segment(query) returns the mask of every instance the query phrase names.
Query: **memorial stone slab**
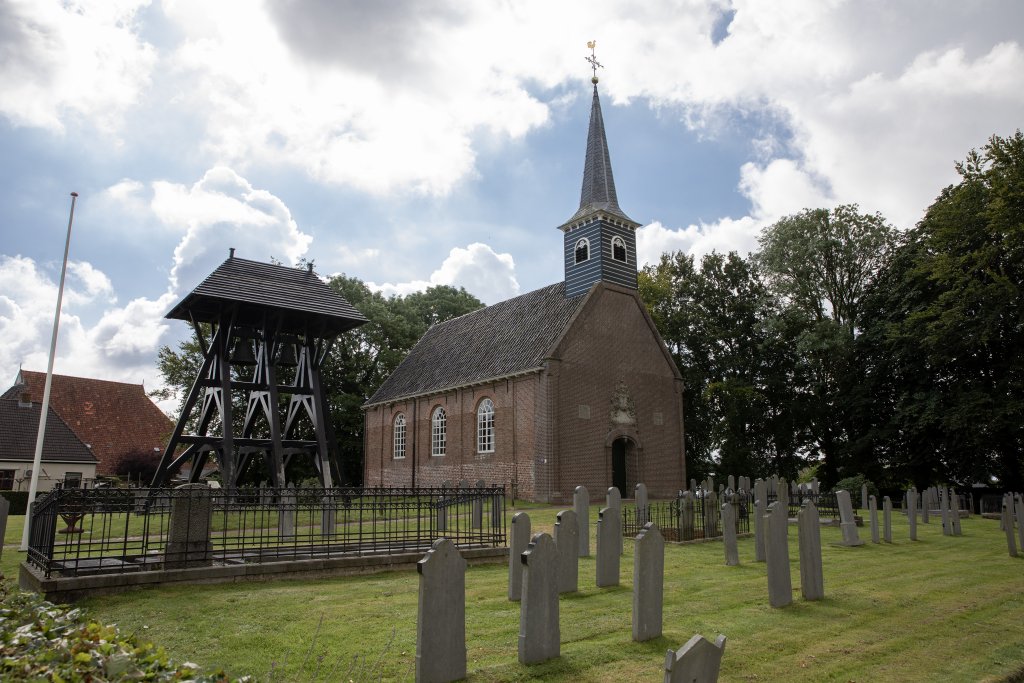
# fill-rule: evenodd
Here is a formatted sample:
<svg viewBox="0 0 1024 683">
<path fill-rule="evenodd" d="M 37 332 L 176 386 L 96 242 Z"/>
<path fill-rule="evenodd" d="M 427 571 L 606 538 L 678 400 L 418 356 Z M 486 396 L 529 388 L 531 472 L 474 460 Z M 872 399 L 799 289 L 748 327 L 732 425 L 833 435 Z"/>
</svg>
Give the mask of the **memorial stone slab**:
<svg viewBox="0 0 1024 683">
<path fill-rule="evenodd" d="M 483 525 L 483 513 L 484 499 L 482 494 L 479 490 L 485 488 L 485 484 L 483 480 L 478 480 L 473 487 L 479 491 L 474 493 L 471 509 L 471 525 L 473 529 L 482 529 Z"/>
<path fill-rule="evenodd" d="M 519 661 L 524 664 L 535 664 L 560 656 L 560 630 L 557 567 L 557 547 L 549 534 L 540 533 L 535 535 L 519 558 L 523 566 L 522 581 L 522 598 L 520 608 L 520 625 L 518 645 Z"/>
<path fill-rule="evenodd" d="M 846 546 L 856 546 L 863 545 L 863 541 L 860 540 L 856 525 L 851 499 L 848 491 L 841 489 L 837 491 L 837 500 L 840 513 L 840 525 L 842 533 L 842 540 L 841 545 Z"/>
<path fill-rule="evenodd" d="M 942 523 L 943 535 L 947 536 L 952 535 L 952 529 L 948 506 L 947 492 L 947 488 L 944 486 L 939 489 L 939 505 Z"/>
<path fill-rule="evenodd" d="M 589 521 L 590 499 L 589 492 L 586 487 L 581 485 L 576 487 L 574 493 L 574 510 L 577 517 L 579 528 L 579 540 L 578 557 L 588 557 L 590 554 L 590 547 L 589 543 L 590 537 L 590 526 Z"/>
<path fill-rule="evenodd" d="M 467 666 L 465 631 L 465 582 L 466 562 L 450 539 L 436 539 L 423 559 L 418 562 L 419 588 L 416 659 L 416 681 L 420 683 L 443 683 L 465 679 Z"/>
<path fill-rule="evenodd" d="M 737 534 L 736 506 L 734 504 L 734 500 L 738 494 L 732 494 L 729 500 L 721 506 L 723 535 L 723 542 L 725 557 L 725 564 L 728 566 L 737 566 L 740 564 L 738 551 Z"/>
<path fill-rule="evenodd" d="M 925 524 L 930 524 L 930 513 L 931 505 L 932 489 L 930 486 L 925 492 L 921 494 L 921 503 L 920 507 L 921 515 L 921 522 Z"/>
<path fill-rule="evenodd" d="M 621 522 L 622 507 L 621 506 L 621 494 L 618 488 L 613 486 L 608 489 L 606 493 L 606 507 L 610 509 L 614 509 L 616 517 Z M 620 555 L 624 554 L 624 543 L 620 529 L 618 537 L 618 550 Z"/>
<path fill-rule="evenodd" d="M 765 517 L 767 577 L 769 598 L 769 604 L 776 608 L 788 605 L 792 602 L 792 586 L 789 562 L 788 535 L 788 510 L 786 505 L 777 501 L 768 506 L 768 513 Z"/>
<path fill-rule="evenodd" d="M 883 537 L 886 543 L 892 543 L 892 502 L 888 495 L 883 498 Z"/>
<path fill-rule="evenodd" d="M 714 538 L 720 536 L 720 528 L 719 519 L 720 513 L 718 497 L 714 491 L 707 491 L 703 502 L 704 520 L 704 539 Z"/>
<path fill-rule="evenodd" d="M 661 636 L 663 621 L 664 571 L 664 540 L 657 526 L 652 522 L 647 522 L 635 539 L 633 590 L 632 635 L 634 641 L 642 642 Z"/>
<path fill-rule="evenodd" d="M 1016 511 L 1016 515 L 1018 527 L 1019 541 L 1018 545 L 1024 550 L 1024 498 L 1019 494 L 1014 494 L 1011 498 Z M 1013 515 L 1011 511 L 1011 519 Z"/>
<path fill-rule="evenodd" d="M 861 491 L 861 500 L 860 509 L 866 510 L 868 507 L 868 489 L 866 484 L 862 484 Z"/>
<path fill-rule="evenodd" d="M 801 588 L 802 596 L 807 600 L 818 600 L 824 598 L 822 555 L 820 535 L 820 517 L 812 501 L 807 500 L 797 514 L 798 524 L 798 534 Z"/>
<path fill-rule="evenodd" d="M 648 498 L 646 485 L 642 483 L 636 483 L 634 493 L 634 499 L 638 526 L 641 527 L 647 522 L 648 508 Z"/>
<path fill-rule="evenodd" d="M 280 495 L 278 509 L 279 513 L 278 522 L 278 530 L 279 538 L 283 540 L 290 540 L 294 538 L 295 534 L 295 525 L 297 506 L 297 499 L 294 484 L 290 484 Z"/>
<path fill-rule="evenodd" d="M 165 551 L 164 569 L 177 569 L 212 565 L 210 532 L 212 515 L 212 491 L 206 484 L 182 484 L 171 491 L 171 506 Z"/>
<path fill-rule="evenodd" d="M 336 525 L 336 510 L 333 497 L 329 495 L 324 495 L 321 500 L 321 535 L 325 537 L 331 537 L 335 535 Z"/>
<path fill-rule="evenodd" d="M 907 509 L 910 541 L 917 541 L 917 490 L 912 487 L 907 493 Z"/>
<path fill-rule="evenodd" d="M 679 540 L 694 540 L 695 508 L 694 495 L 689 491 L 684 491 L 681 500 L 679 510 L 679 526 L 682 531 L 682 538 Z"/>
<path fill-rule="evenodd" d="M 876 544 L 880 543 L 879 523 L 878 516 L 877 501 L 875 496 L 871 495 L 868 500 L 868 505 L 870 520 L 872 542 Z"/>
<path fill-rule="evenodd" d="M 1007 494 L 1003 500 L 1002 513 L 1001 517 L 1005 532 L 1009 556 L 1012 557 L 1017 557 L 1017 546 L 1014 531 L 1014 524 L 1012 508 L 1012 501 Z"/>
<path fill-rule="evenodd" d="M 666 655 L 664 683 L 717 683 L 726 642 L 726 636 L 720 634 L 713 644 L 699 634 L 694 636 L 677 651 L 669 650 Z"/>
<path fill-rule="evenodd" d="M 955 489 L 951 489 L 950 495 L 951 511 L 953 534 L 961 537 L 962 533 L 960 512 L 959 497 Z"/>
<path fill-rule="evenodd" d="M 755 515 L 754 524 L 754 538 L 755 562 L 762 562 L 766 561 L 764 523 L 764 517 L 767 513 L 766 498 L 762 497 L 755 500 L 754 505 L 754 511 Z"/>
<path fill-rule="evenodd" d="M 521 600 L 522 578 L 522 569 L 521 554 L 527 549 L 531 536 L 531 520 L 526 512 L 518 512 L 513 515 L 511 522 L 509 545 L 509 566 L 508 599 L 513 602 Z"/>
<path fill-rule="evenodd" d="M 602 587 L 619 585 L 620 556 L 619 549 L 621 538 L 621 524 L 617 508 L 607 507 L 600 510 L 597 528 L 596 571 L 596 586 Z"/>
<path fill-rule="evenodd" d="M 734 475 L 729 474 L 727 478 L 727 488 L 732 491 L 736 491 L 736 484 Z"/>
<path fill-rule="evenodd" d="M 579 536 L 580 532 L 577 515 L 574 510 L 563 510 L 557 514 L 554 529 L 554 541 L 558 551 L 557 574 L 558 593 L 564 593 L 576 592 L 578 587 Z"/>
</svg>

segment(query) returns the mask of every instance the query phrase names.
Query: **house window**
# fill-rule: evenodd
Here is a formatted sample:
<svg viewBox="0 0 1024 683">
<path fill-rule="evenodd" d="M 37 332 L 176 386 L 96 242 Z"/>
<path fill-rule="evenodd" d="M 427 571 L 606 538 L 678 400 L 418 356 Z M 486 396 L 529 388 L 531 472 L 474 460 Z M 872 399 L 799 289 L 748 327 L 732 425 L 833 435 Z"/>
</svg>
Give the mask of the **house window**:
<svg viewBox="0 0 1024 683">
<path fill-rule="evenodd" d="M 406 422 L 404 414 L 399 413 L 395 418 L 393 428 L 393 459 L 401 459 L 405 458 L 406 446 Z"/>
<path fill-rule="evenodd" d="M 431 456 L 444 456 L 446 453 L 446 413 L 443 407 L 438 407 L 433 411 L 431 423 L 432 427 L 431 432 Z"/>
<path fill-rule="evenodd" d="M 77 489 L 81 487 L 82 479 L 82 474 L 79 472 L 66 472 L 64 478 L 63 488 L 68 489 Z"/>
<path fill-rule="evenodd" d="M 627 260 L 626 244 L 623 238 L 617 236 L 612 239 L 611 246 L 613 259 L 619 261 L 626 262 Z"/>
<path fill-rule="evenodd" d="M 0 490 L 13 490 L 14 484 L 15 470 L 11 469 L 0 470 Z"/>
<path fill-rule="evenodd" d="M 477 451 L 480 453 L 494 453 L 494 405 L 490 398 L 485 398 L 480 403 L 477 412 Z"/>
<path fill-rule="evenodd" d="M 585 238 L 581 238 L 576 243 L 574 252 L 575 254 L 575 263 L 580 263 L 589 260 L 589 241 Z"/>
</svg>

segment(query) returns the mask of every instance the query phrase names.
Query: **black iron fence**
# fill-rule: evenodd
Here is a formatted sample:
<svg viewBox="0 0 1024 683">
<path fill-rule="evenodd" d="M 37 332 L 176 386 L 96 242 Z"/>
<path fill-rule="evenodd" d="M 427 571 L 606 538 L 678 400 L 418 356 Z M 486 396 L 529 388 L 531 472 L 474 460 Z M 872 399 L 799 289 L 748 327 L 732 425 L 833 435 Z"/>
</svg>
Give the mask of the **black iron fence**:
<svg viewBox="0 0 1024 683">
<path fill-rule="evenodd" d="M 838 500 L 836 493 L 814 493 L 810 491 L 800 491 L 795 493 L 791 492 L 787 495 L 789 517 L 795 517 L 806 501 L 814 504 L 821 518 L 827 518 L 840 519 Z M 777 502 L 778 498 L 777 494 L 769 491 L 767 505 Z M 854 510 L 859 507 L 853 503 Z M 881 503 L 878 508 L 881 509 Z"/>
<path fill-rule="evenodd" d="M 634 504 L 622 503 L 622 532 L 624 536 L 636 536 L 646 522 L 653 522 L 667 541 L 690 541 L 719 538 L 723 535 L 721 501 L 716 494 L 681 496 L 671 500 L 650 501 L 646 506 L 638 507 Z M 733 503 L 736 521 L 737 533 L 750 533 L 750 522 L 753 512 L 750 496 L 740 492 Z"/>
<path fill-rule="evenodd" d="M 232 492 L 195 485 L 171 489 L 60 489 L 43 496 L 33 505 L 27 561 L 50 577 L 129 572 L 199 566 L 227 565 L 426 551 L 437 537 L 449 538 L 461 548 L 505 546 L 505 491 L 499 487 L 469 488 L 423 488 L 239 489 Z"/>
</svg>

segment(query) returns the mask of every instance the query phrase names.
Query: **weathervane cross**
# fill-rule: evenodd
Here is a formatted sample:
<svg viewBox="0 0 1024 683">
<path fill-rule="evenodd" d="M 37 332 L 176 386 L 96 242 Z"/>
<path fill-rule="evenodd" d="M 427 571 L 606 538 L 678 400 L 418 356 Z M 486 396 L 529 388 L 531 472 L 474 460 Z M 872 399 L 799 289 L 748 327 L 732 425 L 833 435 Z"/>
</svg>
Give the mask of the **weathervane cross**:
<svg viewBox="0 0 1024 683">
<path fill-rule="evenodd" d="M 605 68 L 596 59 L 595 51 L 596 45 L 596 40 L 592 40 L 587 42 L 587 47 L 591 49 L 591 55 L 586 57 L 585 60 L 590 63 L 593 72 L 592 81 L 595 85 L 598 81 L 596 73 L 598 68 Z"/>
</svg>

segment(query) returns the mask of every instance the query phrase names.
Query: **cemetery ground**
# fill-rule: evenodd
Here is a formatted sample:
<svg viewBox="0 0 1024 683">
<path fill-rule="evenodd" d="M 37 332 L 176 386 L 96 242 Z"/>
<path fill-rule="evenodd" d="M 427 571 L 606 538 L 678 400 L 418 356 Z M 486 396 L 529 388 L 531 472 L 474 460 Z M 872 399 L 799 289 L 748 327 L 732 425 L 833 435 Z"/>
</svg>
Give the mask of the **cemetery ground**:
<svg viewBox="0 0 1024 683">
<path fill-rule="evenodd" d="M 839 528 L 822 527 L 825 600 L 808 603 L 800 597 L 796 526 L 789 533 L 794 603 L 779 610 L 768 606 L 765 563 L 754 563 L 753 537 L 739 539 L 740 566 L 725 567 L 722 542 L 665 546 L 664 637 L 643 643 L 631 642 L 632 541 L 626 541 L 619 587 L 599 589 L 595 586 L 594 534 L 597 506 L 591 508 L 591 557 L 580 559 L 580 592 L 561 598 L 561 658 L 527 668 L 516 661 L 520 604 L 507 601 L 507 564 L 471 566 L 466 574 L 466 623 L 469 681 L 660 681 L 665 652 L 679 647 L 697 632 L 713 640 L 721 632 L 728 637 L 720 681 L 1024 681 L 1024 558 L 1010 558 L 998 522 L 974 516 L 963 521 L 963 537 L 943 537 L 939 521 L 918 525 L 918 542 L 909 542 L 906 517 L 893 515 L 893 544 L 839 547 Z M 266 681 L 412 680 L 415 669 L 418 576 L 412 571 L 315 580 L 203 585 L 147 589 L 89 599 L 80 603 L 97 619 L 165 647 L 171 658 Z M 1 566 L 8 580 L 16 580 L 23 517 L 10 517 Z M 559 508 L 526 505 L 534 532 L 551 531 Z"/>
</svg>

